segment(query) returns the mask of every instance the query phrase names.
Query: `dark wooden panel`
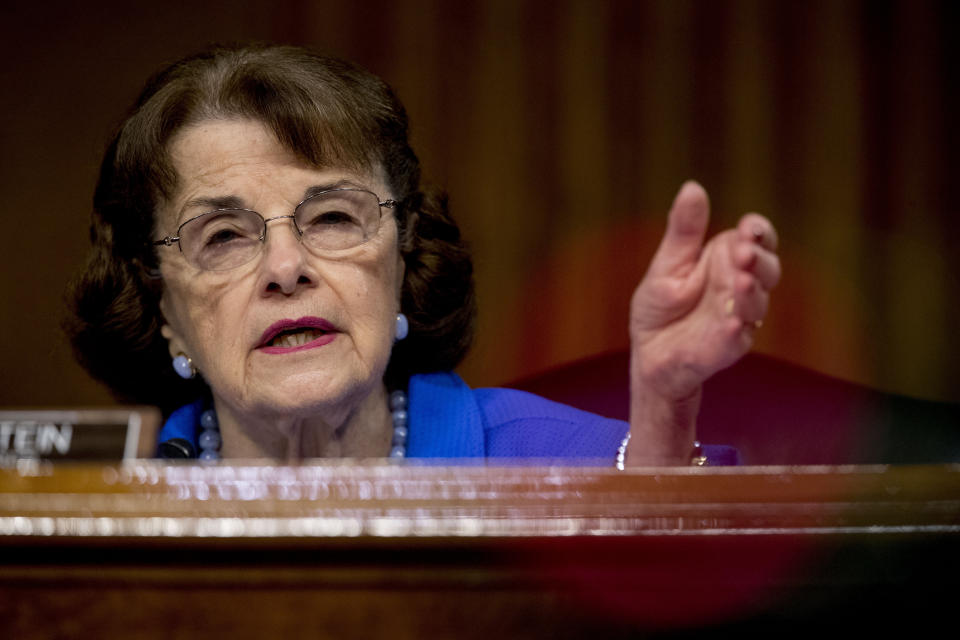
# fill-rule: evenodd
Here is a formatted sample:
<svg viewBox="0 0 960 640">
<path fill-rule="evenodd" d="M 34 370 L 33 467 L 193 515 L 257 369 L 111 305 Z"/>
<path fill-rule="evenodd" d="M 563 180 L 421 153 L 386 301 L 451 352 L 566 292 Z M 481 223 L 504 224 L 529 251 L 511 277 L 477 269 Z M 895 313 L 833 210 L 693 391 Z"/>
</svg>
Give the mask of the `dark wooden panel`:
<svg viewBox="0 0 960 640">
<path fill-rule="evenodd" d="M 639 470 L 621 474 L 605 469 L 371 466 L 207 467 L 145 463 L 122 467 L 38 467 L 0 474 L 0 614 L 16 637 L 107 637 L 136 631 L 135 637 L 393 637 L 634 637 L 639 630 L 669 634 L 716 630 L 729 632 L 819 629 L 824 624 L 856 623 L 861 630 L 886 630 L 900 622 L 921 630 L 946 619 L 960 579 L 960 469 L 956 467 L 824 467 Z M 248 489 L 219 493 L 245 482 Z"/>
</svg>

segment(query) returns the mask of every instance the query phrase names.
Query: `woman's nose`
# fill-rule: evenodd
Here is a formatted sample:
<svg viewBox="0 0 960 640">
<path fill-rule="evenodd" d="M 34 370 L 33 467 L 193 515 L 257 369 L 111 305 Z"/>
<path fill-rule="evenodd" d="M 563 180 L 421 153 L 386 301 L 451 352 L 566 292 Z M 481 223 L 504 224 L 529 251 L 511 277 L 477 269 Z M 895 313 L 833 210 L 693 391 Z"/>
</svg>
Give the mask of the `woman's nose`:
<svg viewBox="0 0 960 640">
<path fill-rule="evenodd" d="M 311 272 L 305 249 L 302 244 L 292 216 L 279 216 L 267 220 L 267 228 L 264 240 L 263 259 L 261 266 L 262 290 L 265 293 L 279 292 L 288 295 L 294 293 L 299 286 L 313 286 L 316 276 Z"/>
</svg>

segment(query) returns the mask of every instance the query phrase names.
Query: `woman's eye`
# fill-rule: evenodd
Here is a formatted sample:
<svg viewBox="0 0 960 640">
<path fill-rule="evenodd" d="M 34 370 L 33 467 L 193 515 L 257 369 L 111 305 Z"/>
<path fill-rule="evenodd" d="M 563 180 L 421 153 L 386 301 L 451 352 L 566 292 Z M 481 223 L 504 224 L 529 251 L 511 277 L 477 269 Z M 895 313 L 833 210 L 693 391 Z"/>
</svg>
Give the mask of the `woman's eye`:
<svg viewBox="0 0 960 640">
<path fill-rule="evenodd" d="M 208 246 L 225 244 L 241 236 L 233 229 L 221 229 L 209 235 L 205 243 Z"/>
<path fill-rule="evenodd" d="M 338 211 L 327 211 L 319 214 L 310 220 L 309 224 L 312 226 L 332 226 L 348 224 L 353 224 L 356 222 L 355 218 L 346 212 Z"/>
</svg>

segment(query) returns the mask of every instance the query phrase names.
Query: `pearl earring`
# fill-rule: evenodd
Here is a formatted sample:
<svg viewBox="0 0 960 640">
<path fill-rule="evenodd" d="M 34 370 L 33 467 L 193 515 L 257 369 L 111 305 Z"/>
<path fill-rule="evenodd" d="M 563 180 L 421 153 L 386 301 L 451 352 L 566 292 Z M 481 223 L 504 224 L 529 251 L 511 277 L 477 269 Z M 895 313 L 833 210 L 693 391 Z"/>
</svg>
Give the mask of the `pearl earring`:
<svg viewBox="0 0 960 640">
<path fill-rule="evenodd" d="M 174 369 L 179 376 L 185 379 L 190 379 L 194 378 L 196 374 L 196 370 L 193 365 L 192 361 L 189 357 L 182 353 L 178 353 L 178 355 L 173 358 L 172 364 Z"/>
<path fill-rule="evenodd" d="M 409 330 L 409 325 L 407 317 L 402 313 L 397 313 L 396 319 L 395 340 L 397 341 L 402 340 L 407 337 Z"/>
</svg>

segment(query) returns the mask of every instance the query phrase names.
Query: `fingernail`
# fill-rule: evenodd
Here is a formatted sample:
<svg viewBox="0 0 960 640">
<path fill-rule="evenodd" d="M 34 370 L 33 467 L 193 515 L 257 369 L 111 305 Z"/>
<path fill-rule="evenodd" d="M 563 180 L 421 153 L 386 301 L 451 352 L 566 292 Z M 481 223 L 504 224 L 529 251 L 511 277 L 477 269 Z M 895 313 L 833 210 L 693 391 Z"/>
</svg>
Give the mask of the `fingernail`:
<svg viewBox="0 0 960 640">
<path fill-rule="evenodd" d="M 755 224 L 752 228 L 752 235 L 755 241 L 759 242 L 763 240 L 765 233 L 764 229 L 760 224 Z"/>
<path fill-rule="evenodd" d="M 725 304 L 725 313 L 728 315 L 733 315 L 734 311 L 735 303 L 734 298 L 730 297 L 732 298 L 728 298 Z"/>
</svg>

